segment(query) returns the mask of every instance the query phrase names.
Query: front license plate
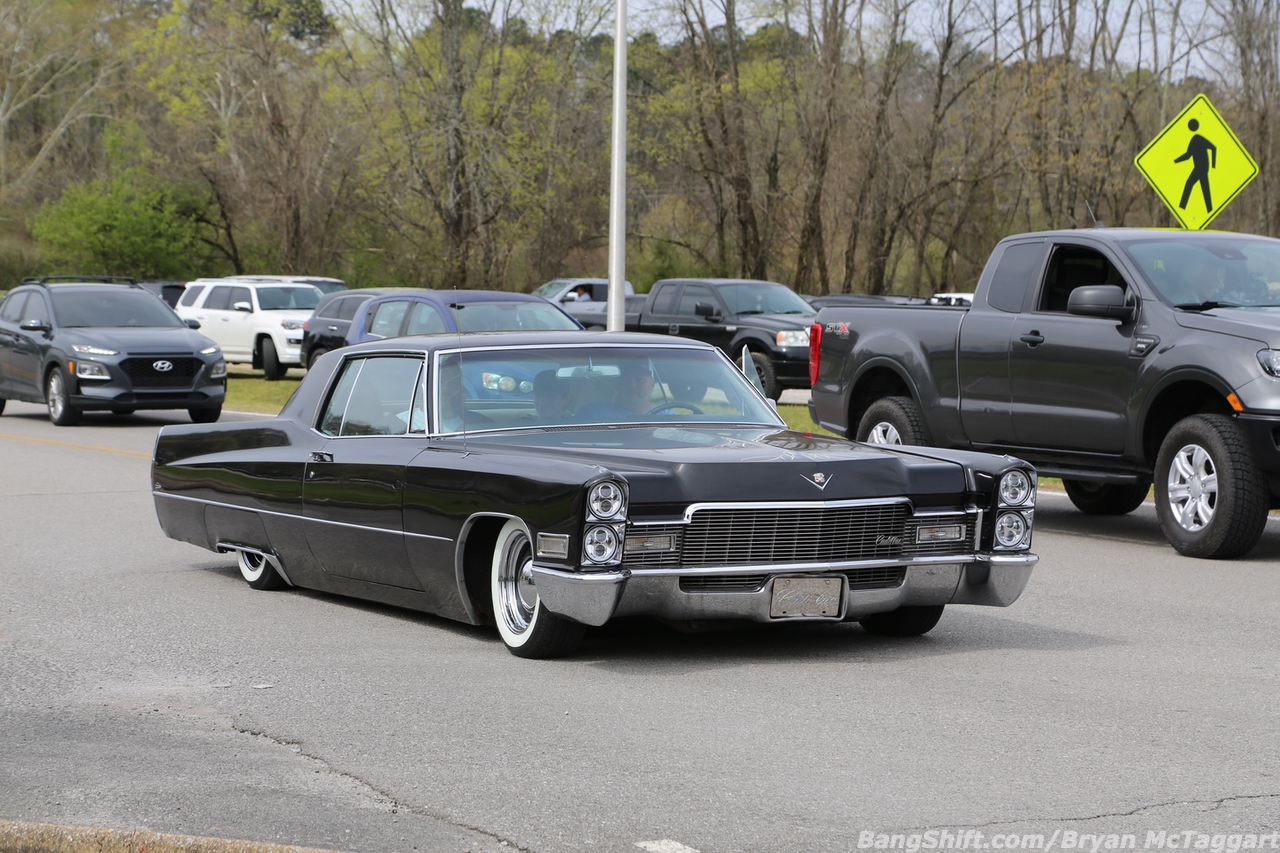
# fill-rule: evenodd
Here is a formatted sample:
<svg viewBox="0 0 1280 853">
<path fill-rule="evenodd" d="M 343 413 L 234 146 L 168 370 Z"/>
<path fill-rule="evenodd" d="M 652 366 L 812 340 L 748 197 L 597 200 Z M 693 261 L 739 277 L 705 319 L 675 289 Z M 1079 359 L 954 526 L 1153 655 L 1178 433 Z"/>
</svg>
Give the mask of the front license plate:
<svg viewBox="0 0 1280 853">
<path fill-rule="evenodd" d="M 843 578 L 781 577 L 774 580 L 770 614 L 772 618 L 817 617 L 839 617 L 843 588 Z"/>
</svg>

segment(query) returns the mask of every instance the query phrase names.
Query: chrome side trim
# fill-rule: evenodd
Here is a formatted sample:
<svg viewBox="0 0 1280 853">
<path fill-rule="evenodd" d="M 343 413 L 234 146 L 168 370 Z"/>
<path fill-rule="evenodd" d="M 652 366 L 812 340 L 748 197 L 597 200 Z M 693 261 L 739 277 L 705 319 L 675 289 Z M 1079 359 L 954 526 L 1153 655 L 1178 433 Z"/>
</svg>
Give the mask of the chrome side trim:
<svg viewBox="0 0 1280 853">
<path fill-rule="evenodd" d="M 243 506 L 200 498 L 173 494 L 153 489 L 153 497 L 161 497 L 242 511 L 274 516 L 373 532 L 407 536 L 445 542 L 454 542 L 454 538 L 409 532 L 316 518 L 297 514 Z"/>
</svg>

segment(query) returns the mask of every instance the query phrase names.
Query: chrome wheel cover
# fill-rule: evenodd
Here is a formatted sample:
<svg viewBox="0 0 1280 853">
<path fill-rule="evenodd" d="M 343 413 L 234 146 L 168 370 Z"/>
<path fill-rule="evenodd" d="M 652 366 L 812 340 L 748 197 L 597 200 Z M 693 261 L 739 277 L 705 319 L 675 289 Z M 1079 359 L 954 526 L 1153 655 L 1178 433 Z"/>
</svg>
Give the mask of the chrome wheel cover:
<svg viewBox="0 0 1280 853">
<path fill-rule="evenodd" d="M 262 575 L 266 567 L 266 559 L 263 555 L 242 550 L 238 552 L 239 568 L 244 579 L 251 583 L 257 581 Z"/>
<path fill-rule="evenodd" d="M 1216 508 L 1218 493 L 1218 480 L 1214 460 L 1204 448 L 1195 444 L 1188 444 L 1179 449 L 1172 459 L 1167 478 L 1167 495 L 1168 505 L 1179 526 L 1189 532 L 1200 532 L 1212 522 Z"/>
<path fill-rule="evenodd" d="M 903 444 L 901 437 L 897 429 L 890 423 L 882 421 L 875 424 L 871 429 L 867 437 L 867 442 L 872 444 L 899 445 Z"/>
<path fill-rule="evenodd" d="M 534 618 L 538 602 L 538 597 L 532 572 L 532 556 L 528 538 L 522 532 L 510 536 L 504 545 L 497 581 L 499 617 L 513 634 L 521 634 L 529 630 Z"/>
<path fill-rule="evenodd" d="M 66 406 L 64 382 L 60 371 L 55 370 L 50 376 L 48 383 L 47 396 L 47 404 L 51 418 L 56 420 L 62 417 Z"/>
</svg>

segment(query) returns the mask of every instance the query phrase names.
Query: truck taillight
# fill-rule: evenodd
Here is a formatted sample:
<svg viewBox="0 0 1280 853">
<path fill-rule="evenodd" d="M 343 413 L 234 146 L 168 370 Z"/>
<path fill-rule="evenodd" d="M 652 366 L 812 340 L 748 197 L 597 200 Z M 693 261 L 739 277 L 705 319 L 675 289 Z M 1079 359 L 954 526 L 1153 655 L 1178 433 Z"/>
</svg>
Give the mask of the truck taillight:
<svg viewBox="0 0 1280 853">
<path fill-rule="evenodd" d="M 815 322 L 811 325 L 809 339 L 809 370 L 810 386 L 816 385 L 819 371 L 821 339 L 822 335 L 822 328 L 819 323 Z"/>
</svg>

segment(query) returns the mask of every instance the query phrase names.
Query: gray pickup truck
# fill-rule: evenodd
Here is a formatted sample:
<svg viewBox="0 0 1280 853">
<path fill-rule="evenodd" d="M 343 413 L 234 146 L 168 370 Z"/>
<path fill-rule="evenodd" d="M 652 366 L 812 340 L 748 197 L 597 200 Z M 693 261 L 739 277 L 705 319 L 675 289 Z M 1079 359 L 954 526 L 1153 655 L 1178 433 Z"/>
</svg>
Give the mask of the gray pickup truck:
<svg viewBox="0 0 1280 853">
<path fill-rule="evenodd" d="M 1241 234 L 1130 229 L 1096 229 L 1021 234 L 998 243 L 977 284 L 972 307 L 868 305 L 822 309 L 810 334 L 811 416 L 824 427 L 858 440 L 977 449 L 1014 454 L 1035 464 L 1041 474 L 1060 477 L 1073 504 L 1088 514 L 1124 514 L 1141 505 L 1154 481 L 1158 521 L 1169 543 L 1184 556 L 1233 558 L 1251 551 L 1262 535 L 1269 509 L 1280 506 L 1280 240 Z"/>
</svg>

